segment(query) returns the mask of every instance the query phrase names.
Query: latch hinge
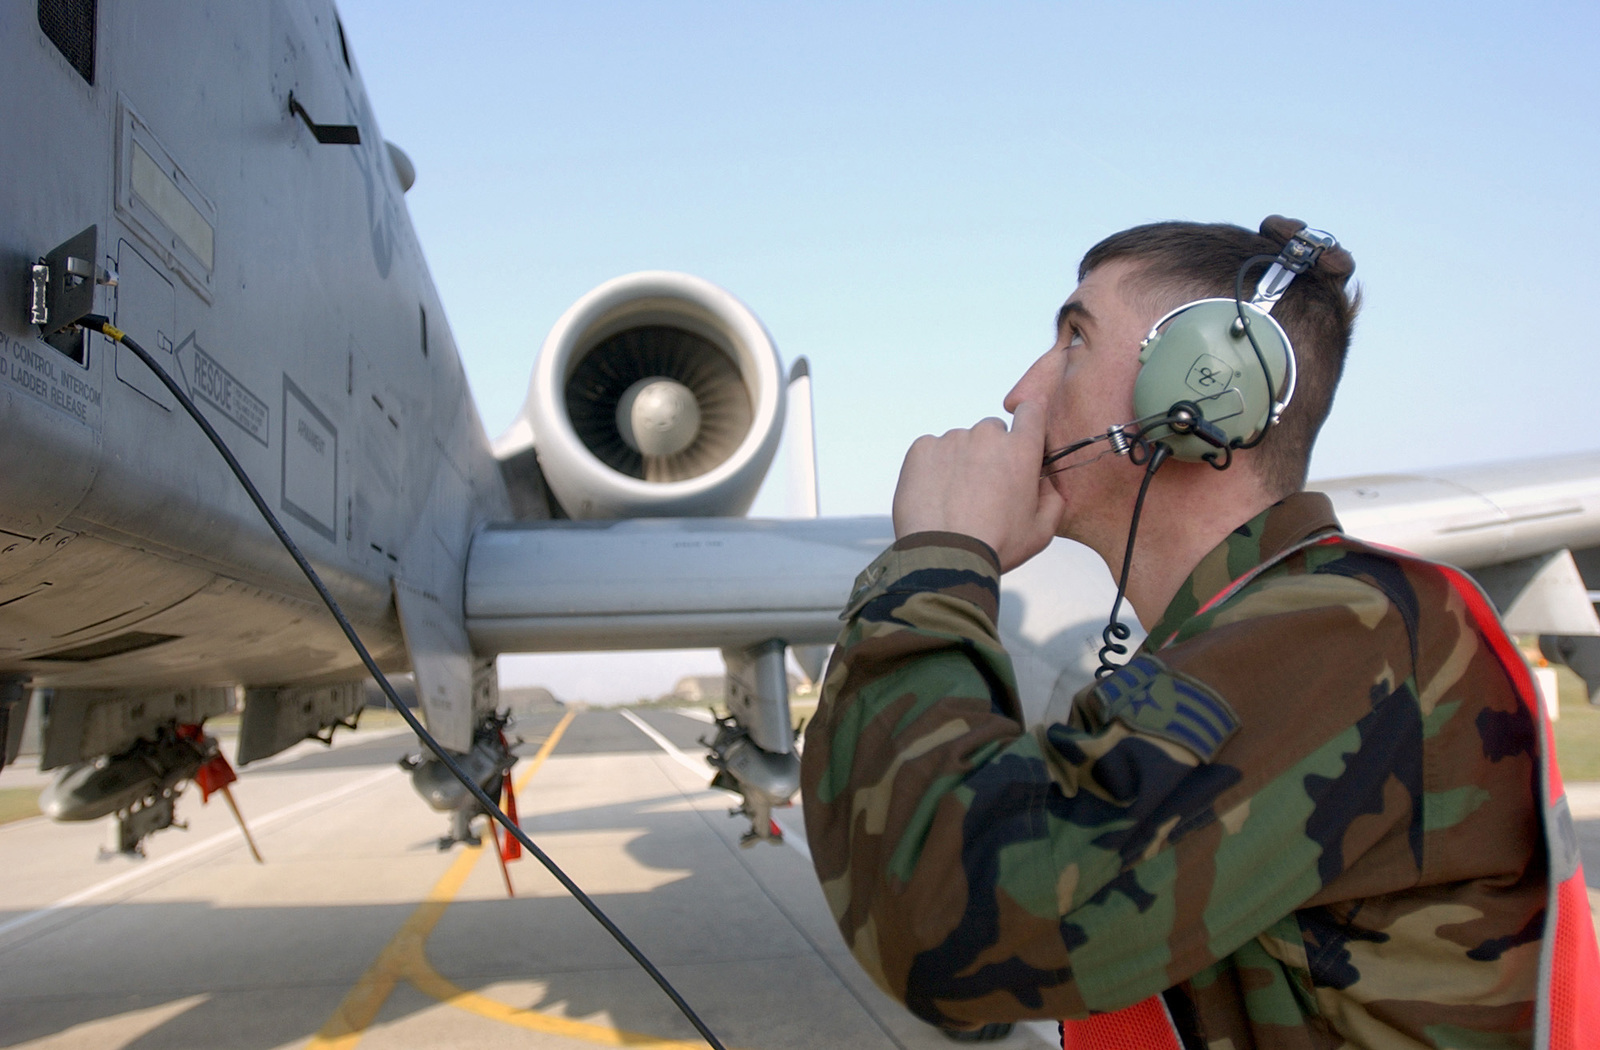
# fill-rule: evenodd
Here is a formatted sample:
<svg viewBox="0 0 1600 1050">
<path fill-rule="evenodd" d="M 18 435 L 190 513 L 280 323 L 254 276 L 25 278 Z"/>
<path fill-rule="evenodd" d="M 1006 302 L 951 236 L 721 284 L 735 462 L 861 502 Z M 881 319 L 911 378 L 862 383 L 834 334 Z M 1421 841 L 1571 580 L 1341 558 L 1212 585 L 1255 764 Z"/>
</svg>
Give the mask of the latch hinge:
<svg viewBox="0 0 1600 1050">
<path fill-rule="evenodd" d="M 97 226 L 91 226 L 58 246 L 30 267 L 29 321 L 40 327 L 47 336 L 65 329 L 94 309 L 94 294 L 97 285 L 114 286 L 118 283 L 117 271 L 96 265 L 98 247 Z"/>
<path fill-rule="evenodd" d="M 31 267 L 30 323 L 42 327 L 47 325 L 49 320 L 48 300 L 49 266 L 42 260 Z"/>
</svg>

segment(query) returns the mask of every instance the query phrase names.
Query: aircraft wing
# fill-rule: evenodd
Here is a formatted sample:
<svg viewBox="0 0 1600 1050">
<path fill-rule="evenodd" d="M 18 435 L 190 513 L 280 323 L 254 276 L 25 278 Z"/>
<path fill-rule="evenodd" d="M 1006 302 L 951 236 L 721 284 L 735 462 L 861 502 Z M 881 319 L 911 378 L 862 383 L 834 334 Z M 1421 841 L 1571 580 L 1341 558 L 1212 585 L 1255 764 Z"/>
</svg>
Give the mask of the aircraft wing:
<svg viewBox="0 0 1600 1050">
<path fill-rule="evenodd" d="M 1565 548 L 1580 550 L 1600 545 L 1600 452 L 1587 452 L 1458 468 L 1426 474 L 1376 474 L 1314 482 L 1309 486 L 1330 496 L 1347 531 L 1372 541 L 1399 547 L 1470 570 Z"/>
<path fill-rule="evenodd" d="M 468 559 L 465 592 L 467 631 L 479 653 L 701 647 L 740 648 L 774 637 L 792 645 L 829 644 L 839 631 L 838 613 L 858 573 L 893 537 L 887 517 L 776 520 L 683 518 L 585 522 L 518 522 L 489 525 L 475 536 Z M 1374 475 L 1316 482 L 1312 487 L 1329 494 L 1347 531 L 1372 542 L 1401 548 L 1470 570 L 1496 602 L 1514 633 L 1600 637 L 1590 593 L 1600 582 L 1600 452 L 1415 474 Z M 1061 703 L 1090 679 L 1114 587 L 1101 560 L 1081 545 L 1063 540 L 1004 579 L 999 629 L 1014 659 L 1029 716 L 1040 718 L 1050 697 Z"/>
<path fill-rule="evenodd" d="M 1347 531 L 1366 540 L 1401 548 L 1469 570 L 1489 594 L 1514 633 L 1587 637 L 1600 635 L 1590 593 L 1600 590 L 1600 452 L 1581 453 L 1468 467 L 1425 474 L 1385 474 L 1331 480 L 1311 486 L 1329 495 Z"/>
</svg>

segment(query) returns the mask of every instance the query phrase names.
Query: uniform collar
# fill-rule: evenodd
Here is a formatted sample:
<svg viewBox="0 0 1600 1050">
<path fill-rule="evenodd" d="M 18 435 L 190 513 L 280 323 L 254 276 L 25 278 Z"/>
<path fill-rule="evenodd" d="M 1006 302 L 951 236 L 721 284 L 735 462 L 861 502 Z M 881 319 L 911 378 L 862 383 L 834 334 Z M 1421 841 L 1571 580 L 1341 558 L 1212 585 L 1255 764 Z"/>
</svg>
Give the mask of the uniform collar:
<svg viewBox="0 0 1600 1050">
<path fill-rule="evenodd" d="M 1179 588 L 1145 643 L 1145 649 L 1159 648 L 1208 601 L 1236 579 L 1290 547 L 1317 533 L 1340 528 L 1331 504 L 1323 493 L 1302 491 L 1286 497 L 1232 531 L 1223 541 L 1204 556 Z"/>
</svg>

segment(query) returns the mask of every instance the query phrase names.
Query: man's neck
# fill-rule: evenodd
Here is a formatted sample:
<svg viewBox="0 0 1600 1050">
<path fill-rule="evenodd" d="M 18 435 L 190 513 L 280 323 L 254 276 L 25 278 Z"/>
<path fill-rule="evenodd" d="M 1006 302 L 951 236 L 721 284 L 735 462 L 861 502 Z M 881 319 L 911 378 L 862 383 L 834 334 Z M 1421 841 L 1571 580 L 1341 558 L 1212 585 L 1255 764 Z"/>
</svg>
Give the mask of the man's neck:
<svg viewBox="0 0 1600 1050">
<path fill-rule="evenodd" d="M 1202 559 L 1240 525 L 1268 508 L 1277 498 L 1267 493 L 1247 469 L 1219 473 L 1206 466 L 1174 471 L 1171 465 L 1153 480 L 1142 513 L 1130 568 L 1126 597 L 1147 630 L 1159 621 L 1175 594 Z M 1126 519 L 1119 539 L 1100 552 L 1115 577 L 1120 572 L 1126 543 Z"/>
</svg>

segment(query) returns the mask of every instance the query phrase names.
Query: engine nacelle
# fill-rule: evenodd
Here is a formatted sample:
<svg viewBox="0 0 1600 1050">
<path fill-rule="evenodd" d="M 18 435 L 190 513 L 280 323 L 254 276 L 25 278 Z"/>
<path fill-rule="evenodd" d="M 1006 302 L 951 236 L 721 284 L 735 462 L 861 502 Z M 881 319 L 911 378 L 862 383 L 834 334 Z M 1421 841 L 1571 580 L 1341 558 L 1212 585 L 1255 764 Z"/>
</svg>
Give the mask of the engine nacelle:
<svg viewBox="0 0 1600 1050">
<path fill-rule="evenodd" d="M 681 273 L 650 271 L 615 278 L 583 296 L 558 320 L 541 349 L 522 413 L 495 447 L 503 462 L 534 447 L 548 488 L 569 516 L 580 519 L 675 516 L 737 516 L 747 512 L 771 463 L 781 434 L 784 411 L 783 372 L 771 338 L 759 320 L 730 293 L 704 280 Z"/>
</svg>

